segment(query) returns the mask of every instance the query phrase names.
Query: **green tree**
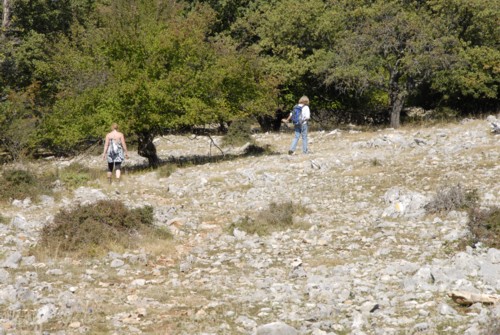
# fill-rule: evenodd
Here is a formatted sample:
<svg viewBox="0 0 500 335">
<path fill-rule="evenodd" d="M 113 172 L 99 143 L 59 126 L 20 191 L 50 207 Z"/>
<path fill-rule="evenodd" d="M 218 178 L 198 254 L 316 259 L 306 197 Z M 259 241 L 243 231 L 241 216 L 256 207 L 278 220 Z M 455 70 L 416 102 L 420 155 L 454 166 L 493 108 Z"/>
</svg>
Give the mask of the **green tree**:
<svg viewBox="0 0 500 335">
<path fill-rule="evenodd" d="M 120 122 L 124 132 L 137 136 L 140 155 L 147 158 L 151 166 L 157 166 L 159 162 L 152 139 L 167 130 L 228 121 L 260 113 L 271 99 L 273 92 L 270 82 L 262 72 L 257 58 L 247 53 L 239 52 L 228 38 L 209 39 L 208 34 L 215 13 L 206 6 L 198 6 L 189 11 L 174 1 L 132 1 L 116 1 L 102 10 L 101 25 L 92 30 L 87 29 L 80 42 L 68 41 L 59 49 L 65 51 L 53 65 L 58 67 L 62 62 L 78 64 L 79 70 L 67 74 L 61 92 L 62 98 L 55 104 L 53 114 L 45 119 L 39 137 L 40 142 L 62 150 L 74 149 L 89 140 L 100 138 L 112 121 Z M 91 73 L 103 73 L 98 79 L 92 79 Z"/>
<path fill-rule="evenodd" d="M 4 0 L 2 8 L 2 30 L 0 36 L 0 110 L 2 114 L 0 118 L 0 146 L 9 153 L 10 157 L 15 159 L 28 152 L 31 134 L 35 131 L 40 119 L 53 104 L 57 90 L 58 79 L 49 64 L 54 56 L 53 42 L 60 36 L 68 35 L 74 22 L 86 22 L 91 16 L 94 0 L 68 0 L 58 1 L 36 0 Z"/>
<path fill-rule="evenodd" d="M 498 100 L 500 84 L 500 52 L 498 45 L 500 34 L 500 10 L 500 0 L 477 0 L 473 1 L 455 0 L 446 1 L 442 0 L 434 0 L 428 2 L 429 9 L 446 24 L 438 28 L 445 34 L 456 37 L 460 42 L 457 53 L 458 61 L 454 62 L 449 68 L 438 71 L 432 79 L 432 88 L 442 94 L 444 103 L 452 104 L 458 107 L 473 108 L 485 103 L 491 103 L 491 109 L 498 108 Z"/>
<path fill-rule="evenodd" d="M 412 6 L 406 6 L 397 1 L 378 1 L 345 13 L 343 18 L 346 29 L 333 45 L 317 51 L 316 73 L 323 77 L 325 85 L 334 85 L 340 91 L 353 93 L 357 95 L 372 94 L 378 91 L 386 95 L 387 103 L 390 108 L 390 122 L 392 127 L 399 127 L 401 111 L 407 98 L 411 94 L 436 71 L 445 67 L 449 63 L 454 61 L 454 49 L 458 41 L 439 34 L 439 30 L 435 29 L 437 23 L 422 9 L 417 9 Z"/>
<path fill-rule="evenodd" d="M 195 6 L 199 4 L 207 4 L 213 9 L 216 16 L 212 23 L 212 33 L 215 34 L 227 31 L 236 20 L 242 17 L 247 7 L 257 1 L 254 0 L 186 0 L 186 4 L 187 3 L 191 4 L 191 6 Z"/>
</svg>

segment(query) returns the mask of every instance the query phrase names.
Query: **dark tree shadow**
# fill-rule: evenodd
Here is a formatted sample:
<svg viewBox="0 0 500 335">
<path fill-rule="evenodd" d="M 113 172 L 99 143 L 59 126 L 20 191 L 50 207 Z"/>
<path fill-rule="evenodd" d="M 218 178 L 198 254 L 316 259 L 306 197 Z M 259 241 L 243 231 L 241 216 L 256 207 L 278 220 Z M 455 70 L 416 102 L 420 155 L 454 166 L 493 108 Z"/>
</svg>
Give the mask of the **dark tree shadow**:
<svg viewBox="0 0 500 335">
<path fill-rule="evenodd" d="M 280 153 L 271 151 L 270 145 L 260 146 L 252 144 L 247 147 L 243 153 L 239 154 L 223 154 L 223 153 L 211 155 L 197 155 L 179 156 L 177 157 L 171 156 L 167 158 L 160 158 L 159 167 L 169 164 L 173 164 L 179 167 L 198 165 L 203 165 L 209 163 L 214 163 L 226 161 L 229 161 L 251 157 L 266 155 L 279 155 Z M 137 172 L 147 170 L 155 170 L 146 163 L 143 164 L 138 164 L 131 166 L 127 166 L 127 170 L 130 172 Z"/>
</svg>

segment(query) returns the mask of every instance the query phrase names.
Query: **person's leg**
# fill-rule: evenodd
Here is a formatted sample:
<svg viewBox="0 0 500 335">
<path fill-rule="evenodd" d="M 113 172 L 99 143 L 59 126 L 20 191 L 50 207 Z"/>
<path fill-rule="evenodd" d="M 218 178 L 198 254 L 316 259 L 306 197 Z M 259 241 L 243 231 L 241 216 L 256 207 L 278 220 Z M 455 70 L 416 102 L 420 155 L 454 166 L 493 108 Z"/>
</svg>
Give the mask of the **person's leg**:
<svg viewBox="0 0 500 335">
<path fill-rule="evenodd" d="M 308 133 L 308 127 L 307 123 L 306 123 L 302 125 L 302 141 L 303 153 L 308 153 L 308 137 L 307 139 Z"/>
<path fill-rule="evenodd" d="M 291 145 L 289 152 L 289 154 L 292 154 L 296 149 L 301 132 L 301 126 L 294 126 L 294 129 L 295 133 L 294 138 Z"/>
<path fill-rule="evenodd" d="M 114 163 L 108 163 L 108 167 L 107 176 L 108 182 L 111 183 L 112 181 L 112 173 L 114 165 Z"/>
<path fill-rule="evenodd" d="M 121 175 L 121 163 L 115 163 L 116 178 L 119 182 Z"/>
</svg>

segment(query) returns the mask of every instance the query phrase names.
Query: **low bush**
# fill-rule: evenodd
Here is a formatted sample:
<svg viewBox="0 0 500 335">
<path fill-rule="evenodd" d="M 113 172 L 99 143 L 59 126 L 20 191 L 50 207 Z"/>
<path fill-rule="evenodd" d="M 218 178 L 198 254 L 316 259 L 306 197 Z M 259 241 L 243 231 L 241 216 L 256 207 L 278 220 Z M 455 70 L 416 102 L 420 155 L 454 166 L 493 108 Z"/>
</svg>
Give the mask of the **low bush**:
<svg viewBox="0 0 500 335">
<path fill-rule="evenodd" d="M 490 248 L 500 249 L 500 206 L 487 209 L 480 209 L 476 208 L 469 211 L 469 218 L 468 225 L 470 233 L 470 239 L 469 244 L 474 245 L 479 242 Z"/>
<path fill-rule="evenodd" d="M 134 248 L 140 240 L 141 235 L 153 235 L 159 239 L 167 239 L 173 237 L 170 233 L 153 225 L 153 208 L 149 206 L 133 209 L 128 209 L 122 202 L 114 200 L 103 200 L 91 205 L 79 206 L 70 210 L 63 210 L 56 214 L 53 223 L 43 228 L 38 247 L 54 256 L 63 256 L 68 253 L 75 253 L 90 256 L 96 256 L 101 255 L 115 248 Z"/>
<path fill-rule="evenodd" d="M 221 143 L 225 146 L 241 146 L 247 143 L 253 143 L 254 141 L 252 137 L 251 126 L 251 122 L 248 120 L 237 120 L 232 122 L 228 129 L 227 134 L 223 138 Z"/>
<path fill-rule="evenodd" d="M 426 211 L 430 213 L 447 212 L 453 210 L 467 210 L 475 207 L 479 199 L 477 191 L 463 188 L 462 186 L 458 184 L 459 185 L 447 186 L 438 189 L 436 194 L 430 202 L 425 207 Z"/>
<path fill-rule="evenodd" d="M 269 234 L 276 231 L 280 231 L 288 229 L 304 229 L 308 227 L 306 224 L 294 222 L 294 217 L 303 215 L 309 212 L 304 206 L 295 204 L 292 202 L 277 203 L 271 202 L 268 208 L 257 213 L 254 218 L 247 216 L 237 222 L 233 223 L 229 226 L 229 231 L 231 235 L 236 228 L 251 234 L 256 234 L 261 236 Z"/>
<path fill-rule="evenodd" d="M 56 179 L 56 175 L 49 173 L 42 175 L 37 175 L 30 171 L 21 169 L 12 169 L 10 170 L 5 170 L 0 178 L 0 200 L 6 201 L 6 200 L 30 198 L 35 201 L 43 194 L 48 195 L 52 194 L 52 186 Z"/>
</svg>

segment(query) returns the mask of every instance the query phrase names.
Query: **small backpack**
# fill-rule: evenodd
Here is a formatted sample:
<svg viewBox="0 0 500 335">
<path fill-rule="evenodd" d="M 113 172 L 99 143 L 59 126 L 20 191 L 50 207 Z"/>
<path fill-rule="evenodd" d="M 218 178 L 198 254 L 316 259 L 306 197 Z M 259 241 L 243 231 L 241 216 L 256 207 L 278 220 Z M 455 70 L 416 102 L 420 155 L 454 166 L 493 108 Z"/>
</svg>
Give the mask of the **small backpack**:
<svg viewBox="0 0 500 335">
<path fill-rule="evenodd" d="M 293 124 L 296 125 L 301 125 L 302 123 L 302 106 L 299 105 L 295 105 L 292 112 L 292 117 L 291 119 Z"/>
</svg>

